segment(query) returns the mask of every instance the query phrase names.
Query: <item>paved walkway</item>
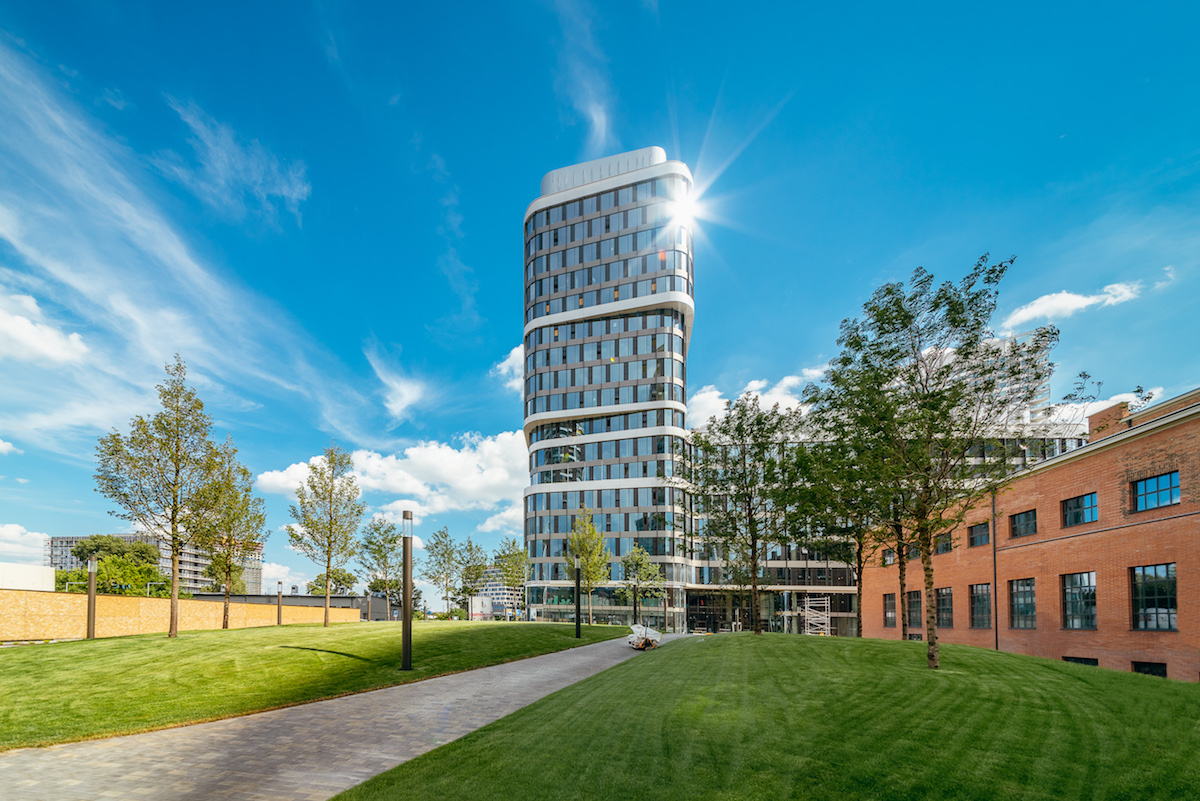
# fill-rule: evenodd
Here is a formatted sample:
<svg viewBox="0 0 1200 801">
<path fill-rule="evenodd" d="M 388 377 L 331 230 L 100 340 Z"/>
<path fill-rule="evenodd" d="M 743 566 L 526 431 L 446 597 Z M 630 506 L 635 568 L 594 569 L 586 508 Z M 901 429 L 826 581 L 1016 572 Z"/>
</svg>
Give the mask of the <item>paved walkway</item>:
<svg viewBox="0 0 1200 801">
<path fill-rule="evenodd" d="M 321 801 L 384 771 L 483 726 L 541 698 L 638 654 L 621 639 L 396 687 L 210 723 L 94 741 L 0 753 L 0 795 L 7 801 L 70 801 L 74 799 L 119 799 L 195 801 L 206 799 Z"/>
</svg>

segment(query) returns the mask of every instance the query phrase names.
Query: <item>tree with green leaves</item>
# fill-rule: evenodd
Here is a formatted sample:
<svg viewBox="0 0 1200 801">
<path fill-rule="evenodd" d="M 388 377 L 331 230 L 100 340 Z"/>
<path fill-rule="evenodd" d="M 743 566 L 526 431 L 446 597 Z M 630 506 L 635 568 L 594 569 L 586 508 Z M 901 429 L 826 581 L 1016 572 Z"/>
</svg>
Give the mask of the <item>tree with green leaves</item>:
<svg viewBox="0 0 1200 801">
<path fill-rule="evenodd" d="M 160 552 L 157 546 L 152 543 L 143 541 L 130 541 L 114 535 L 94 535 L 81 539 L 71 550 L 72 555 L 81 562 L 86 562 L 94 558 L 101 559 L 110 556 L 122 556 L 137 564 L 158 565 Z"/>
<path fill-rule="evenodd" d="M 664 591 L 664 581 L 659 565 L 651 561 L 648 552 L 639 545 L 635 545 L 628 553 L 621 557 L 621 561 L 623 577 L 617 590 L 617 596 L 624 602 L 633 604 L 633 620 L 635 624 L 639 622 L 639 606 L 642 599 L 663 597 Z"/>
<path fill-rule="evenodd" d="M 524 585 L 528 577 L 530 559 L 527 549 L 521 541 L 514 537 L 509 537 L 502 540 L 500 545 L 493 554 L 493 563 L 500 573 L 501 580 L 505 587 L 514 590 L 515 595 L 518 599 L 522 598 Z M 517 619 L 519 608 L 513 608 L 513 619 Z M 516 600 L 519 607 L 521 600 Z"/>
<path fill-rule="evenodd" d="M 421 563 L 420 577 L 442 590 L 447 612 L 451 610 L 451 598 L 455 580 L 459 572 L 459 550 L 450 535 L 447 528 L 443 527 L 430 536 L 424 543 L 426 554 Z"/>
<path fill-rule="evenodd" d="M 610 553 L 605 549 L 603 534 L 597 530 L 593 522 L 592 511 L 582 507 L 578 512 L 571 530 L 567 538 L 567 574 L 573 576 L 574 558 L 578 557 L 580 561 L 580 581 L 581 591 L 587 599 L 589 625 L 593 623 L 592 592 L 609 577 Z"/>
<path fill-rule="evenodd" d="M 205 566 L 201 572 L 201 576 L 210 582 L 204 592 L 222 592 L 227 590 L 226 595 L 245 594 L 246 586 L 244 579 L 244 565 L 234 562 L 226 564 L 221 560 L 214 560 Z M 228 628 L 227 624 L 222 628 Z"/>
<path fill-rule="evenodd" d="M 164 598 L 170 596 L 169 582 L 155 564 L 148 564 L 125 555 L 113 554 L 99 557 L 97 567 L 97 592 L 105 594 Z M 86 592 L 88 577 L 86 567 L 70 571 L 55 571 L 56 591 Z M 191 597 L 186 593 L 180 592 L 181 597 Z"/>
<path fill-rule="evenodd" d="M 381 578 L 375 578 L 367 583 L 367 592 L 378 597 L 382 597 L 386 600 L 391 598 L 388 602 L 389 606 L 403 606 L 402 602 L 403 588 L 401 578 L 390 578 L 386 582 Z M 413 586 L 412 591 L 412 603 L 414 612 L 422 607 L 423 601 L 423 594 L 419 587 Z"/>
<path fill-rule="evenodd" d="M 171 599 L 168 638 L 177 637 L 180 561 L 184 548 L 193 541 L 192 519 L 203 513 L 204 496 L 215 464 L 215 448 L 210 439 L 211 421 L 194 389 L 186 383 L 186 365 L 177 353 L 174 362 L 166 365 L 167 379 L 156 387 L 161 409 L 149 417 L 141 415 L 132 418 L 127 436 L 115 431 L 101 437 L 97 446 L 96 490 L 120 508 L 110 514 L 134 523 L 168 547 L 171 555 Z"/>
<path fill-rule="evenodd" d="M 664 480 L 691 495 L 696 515 L 702 518 L 703 540 L 724 559 L 726 576 L 731 583 L 749 588 L 751 627 L 755 633 L 762 633 L 761 606 L 758 587 L 770 543 L 779 541 L 785 526 L 785 510 L 778 502 L 777 491 L 782 482 L 786 450 L 795 444 L 794 418 L 776 406 L 767 410 L 761 409 L 757 395 L 747 393 L 727 403 L 724 414 L 712 417 L 704 427 L 693 431 L 689 447 L 682 454 L 683 469 L 680 475 Z"/>
<path fill-rule="evenodd" d="M 486 582 L 486 571 L 490 565 L 489 556 L 486 550 L 474 542 L 469 536 L 464 543 L 458 548 L 458 583 L 457 592 L 462 606 L 469 611 L 470 598 L 479 594 Z"/>
<path fill-rule="evenodd" d="M 880 286 L 864 306 L 861 318 L 844 321 L 838 343 L 842 350 L 831 364 L 826 377 L 827 390 L 809 397 L 823 421 L 840 420 L 865 427 L 855 455 L 865 473 L 881 487 L 874 510 L 875 522 L 918 550 L 924 575 L 927 664 L 933 670 L 940 665 L 937 629 L 933 557 L 936 540 L 962 524 L 968 511 L 1005 485 L 1013 472 L 1002 440 L 1029 428 L 1028 411 L 1054 367 L 1047 358 L 1057 339 L 1057 330 L 1048 326 L 1016 337 L 998 338 L 989 326 L 997 305 L 999 284 L 1013 260 L 990 263 L 986 254 L 961 281 L 936 284 L 933 275 L 918 267 L 907 286 L 901 281 Z M 899 547 L 895 557 L 902 562 L 908 555 Z"/>
<path fill-rule="evenodd" d="M 230 437 L 217 449 L 211 478 L 204 490 L 202 501 L 204 513 L 193 518 L 193 538 L 195 543 L 210 559 L 209 567 L 218 574 L 213 584 L 224 588 L 222 628 L 228 629 L 230 596 L 240 584 L 241 591 L 245 592 L 245 582 L 239 579 L 246 559 L 261 551 L 269 534 L 267 527 L 264 501 L 253 493 L 253 474 L 237 460 L 237 450 Z"/>
<path fill-rule="evenodd" d="M 356 575 L 342 568 L 334 567 L 327 573 L 321 573 L 313 580 L 306 583 L 306 589 L 309 595 L 349 595 L 359 579 Z"/>
<path fill-rule="evenodd" d="M 358 551 L 358 562 L 363 568 L 369 591 L 371 584 L 377 582 L 382 589 L 384 598 L 389 606 L 394 602 L 398 604 L 403 592 L 402 583 L 403 561 L 403 534 L 393 522 L 382 516 L 375 516 L 365 525 L 362 539 Z"/>
<path fill-rule="evenodd" d="M 317 564 L 324 564 L 325 593 L 324 626 L 329 626 L 329 598 L 332 590 L 331 579 L 335 568 L 341 568 L 354 557 L 357 549 L 356 535 L 366 506 L 360 499 L 361 492 L 352 473 L 353 461 L 349 453 L 332 444 L 324 452 L 323 457 L 309 463 L 307 480 L 297 488 L 297 503 L 289 507 L 295 523 L 286 527 L 291 546 Z"/>
</svg>

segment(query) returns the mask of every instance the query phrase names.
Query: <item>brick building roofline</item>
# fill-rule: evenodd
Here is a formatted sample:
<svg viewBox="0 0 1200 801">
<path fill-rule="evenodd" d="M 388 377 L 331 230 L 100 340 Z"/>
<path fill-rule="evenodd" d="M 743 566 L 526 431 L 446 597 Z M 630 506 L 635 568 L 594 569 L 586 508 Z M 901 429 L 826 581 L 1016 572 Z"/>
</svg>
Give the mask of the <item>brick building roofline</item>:
<svg viewBox="0 0 1200 801">
<path fill-rule="evenodd" d="M 1126 442 L 1200 417 L 1200 387 L 1132 414 L 1123 414 L 1116 420 L 1120 428 L 1076 449 L 1042 461 L 1018 471 L 1014 476 L 1024 475 L 1073 461 Z M 1125 403 L 1101 411 L 1091 417 L 1097 417 L 1106 412 L 1112 412 Z"/>
</svg>

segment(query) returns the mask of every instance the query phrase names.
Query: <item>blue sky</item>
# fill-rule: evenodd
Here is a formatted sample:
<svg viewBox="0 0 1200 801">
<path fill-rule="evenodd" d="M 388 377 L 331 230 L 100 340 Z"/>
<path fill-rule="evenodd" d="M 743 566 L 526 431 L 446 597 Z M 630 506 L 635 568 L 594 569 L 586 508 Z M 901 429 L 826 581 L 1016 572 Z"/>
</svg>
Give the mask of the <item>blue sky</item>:
<svg viewBox="0 0 1200 801">
<path fill-rule="evenodd" d="M 43 536 L 124 530 L 91 482 L 96 437 L 154 408 L 153 388 L 172 353 L 181 352 L 222 436 L 231 433 L 268 503 L 272 530 L 287 524 L 288 488 L 330 440 L 354 451 L 372 511 L 417 510 L 419 535 L 442 525 L 491 547 L 520 529 L 519 501 L 527 476 L 520 398 L 509 368 L 522 331 L 521 218 L 545 171 L 600 155 L 657 144 L 689 164 L 705 192 L 696 255 L 696 323 L 688 358 L 694 419 L 748 387 L 786 403 L 834 352 L 837 329 L 881 282 L 906 278 L 916 265 L 955 279 L 983 253 L 1018 259 L 1004 285 L 997 329 L 1059 324 L 1057 396 L 1083 368 L 1103 381 L 1106 396 L 1144 384 L 1170 397 L 1200 384 L 1198 305 L 1200 63 L 1193 56 L 1197 11 L 1183 4 L 1133 12 L 1127 6 L 863 7 L 848 11 L 787 4 L 738 10 L 719 3 L 197 4 L 3 3 L 0 15 L 0 560 L 40 563 Z M 267 546 L 268 580 L 300 581 L 318 573 L 275 532 Z"/>
</svg>

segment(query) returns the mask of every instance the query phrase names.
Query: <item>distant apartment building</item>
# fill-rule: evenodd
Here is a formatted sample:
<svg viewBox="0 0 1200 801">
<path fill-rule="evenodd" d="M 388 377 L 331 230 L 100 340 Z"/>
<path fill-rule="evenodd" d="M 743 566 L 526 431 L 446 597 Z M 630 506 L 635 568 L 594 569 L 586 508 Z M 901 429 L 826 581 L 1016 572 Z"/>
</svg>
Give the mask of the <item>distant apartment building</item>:
<svg viewBox="0 0 1200 801">
<path fill-rule="evenodd" d="M 998 498 L 973 510 L 962 527 L 943 541 L 933 558 L 939 640 L 1193 681 L 1200 679 L 1200 528 L 1200 388 L 1132 414 L 1122 403 L 1088 417 L 1088 444 L 1060 451 L 1019 471 Z M 865 636 L 899 639 L 902 610 L 909 610 L 910 638 L 923 638 L 924 585 L 919 579 L 900 589 L 895 553 L 880 553 L 863 573 Z"/>
<path fill-rule="evenodd" d="M 485 583 L 479 594 L 488 598 L 497 606 L 505 609 L 510 613 L 519 613 L 522 599 L 522 591 L 520 587 L 509 587 L 504 584 L 500 569 L 496 567 L 489 567 L 485 573 Z"/>
<path fill-rule="evenodd" d="M 189 592 L 195 592 L 212 586 L 212 581 L 202 576 L 203 571 L 211 562 L 206 554 L 192 546 L 186 546 L 180 557 L 180 588 Z M 44 546 L 44 564 L 58 570 L 73 570 L 83 568 L 86 564 L 77 559 L 71 552 L 87 536 L 51 536 Z M 262 548 L 260 548 L 243 562 L 243 579 L 246 585 L 246 592 L 252 595 L 262 593 Z M 148 535 L 132 533 L 114 533 L 109 535 L 130 542 L 145 542 L 157 545 L 160 555 L 158 566 L 161 572 L 169 578 L 171 574 L 171 556 L 169 546 Z"/>
</svg>

